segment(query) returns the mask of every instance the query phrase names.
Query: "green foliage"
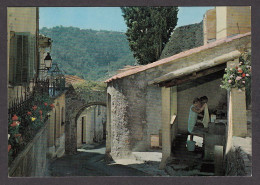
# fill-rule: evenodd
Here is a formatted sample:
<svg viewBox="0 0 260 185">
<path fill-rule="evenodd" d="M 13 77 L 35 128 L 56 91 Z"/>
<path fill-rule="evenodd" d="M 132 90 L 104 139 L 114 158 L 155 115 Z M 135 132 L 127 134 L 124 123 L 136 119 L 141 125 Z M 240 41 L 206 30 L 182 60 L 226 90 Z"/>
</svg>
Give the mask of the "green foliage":
<svg viewBox="0 0 260 185">
<path fill-rule="evenodd" d="M 90 81 L 84 81 L 86 82 L 77 83 L 76 82 L 73 86 L 76 91 L 77 92 L 81 93 L 85 93 L 93 91 L 104 91 L 105 93 L 106 89 L 106 84 L 104 82 Z"/>
<path fill-rule="evenodd" d="M 177 23 L 178 17 L 177 19 L 178 7 L 124 7 L 121 8 L 125 22 L 128 28 L 126 35 L 129 42 L 130 49 L 134 52 L 134 56 L 139 64 L 146 64 L 151 63 L 159 59 L 161 53 L 169 39 L 171 34 Z"/>
<path fill-rule="evenodd" d="M 40 33 L 45 35 L 49 37 L 53 40 L 51 54 L 52 52 L 53 61 L 59 64 L 60 68 L 68 75 L 76 75 L 82 78 L 89 80 L 95 80 L 99 81 L 103 80 L 107 78 L 117 70 L 121 68 L 126 65 L 135 65 L 135 60 L 129 48 L 127 40 L 125 34 L 120 32 L 108 31 L 97 31 L 89 29 L 81 29 L 73 27 L 69 27 L 57 26 L 58 27 L 48 28 L 45 27 L 40 30 Z"/>
<path fill-rule="evenodd" d="M 203 26 L 202 21 L 201 23 L 191 24 L 192 25 L 183 26 L 176 28 L 173 32 L 169 41 L 162 52 L 160 59 L 161 57 L 161 59 L 169 57 L 179 53 L 183 51 L 188 50 L 193 48 L 198 47 L 203 45 Z"/>
</svg>

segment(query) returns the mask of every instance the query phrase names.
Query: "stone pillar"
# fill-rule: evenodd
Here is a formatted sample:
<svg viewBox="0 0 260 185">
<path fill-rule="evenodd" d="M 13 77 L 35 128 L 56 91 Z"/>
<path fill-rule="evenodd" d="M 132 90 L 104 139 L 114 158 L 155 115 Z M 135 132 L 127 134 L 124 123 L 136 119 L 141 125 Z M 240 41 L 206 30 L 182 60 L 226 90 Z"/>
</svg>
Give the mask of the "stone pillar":
<svg viewBox="0 0 260 185">
<path fill-rule="evenodd" d="M 232 136 L 234 136 L 245 137 L 247 134 L 247 125 L 246 106 L 246 99 L 245 90 L 240 90 L 236 88 L 232 88 L 230 92 L 229 99 L 229 126 L 233 125 L 232 126 Z M 234 61 L 231 61 L 227 63 L 227 67 L 234 67 L 238 65 L 239 63 L 239 59 L 235 59 Z"/>
<path fill-rule="evenodd" d="M 65 150 L 66 154 L 72 155 L 77 153 L 77 123 L 75 119 L 75 117 L 69 118 L 71 119 L 66 120 L 65 125 L 66 138 L 65 145 Z"/>
<path fill-rule="evenodd" d="M 171 141 L 170 124 L 170 116 L 171 112 L 170 110 L 171 100 L 170 102 L 171 94 L 170 88 L 168 88 L 162 87 L 161 91 L 162 99 L 162 159 L 159 167 L 160 169 L 164 169 L 165 168 L 167 159 L 170 157 L 171 153 Z"/>
<path fill-rule="evenodd" d="M 172 88 L 171 86 L 171 100 L 170 110 L 171 112 L 170 117 L 171 119 L 173 115 L 176 115 L 177 117 L 177 86 L 173 86 Z M 171 141 L 173 141 L 176 137 L 178 129 L 177 119 L 175 119 L 174 123 L 171 127 Z"/>
<path fill-rule="evenodd" d="M 247 125 L 246 106 L 246 101 L 245 90 L 240 90 L 236 88 L 232 88 L 230 92 L 230 97 L 231 101 L 229 102 L 232 104 L 231 108 L 233 109 L 229 110 L 232 115 L 230 119 L 231 119 L 233 130 L 233 136 L 246 137 L 247 135 Z"/>
</svg>

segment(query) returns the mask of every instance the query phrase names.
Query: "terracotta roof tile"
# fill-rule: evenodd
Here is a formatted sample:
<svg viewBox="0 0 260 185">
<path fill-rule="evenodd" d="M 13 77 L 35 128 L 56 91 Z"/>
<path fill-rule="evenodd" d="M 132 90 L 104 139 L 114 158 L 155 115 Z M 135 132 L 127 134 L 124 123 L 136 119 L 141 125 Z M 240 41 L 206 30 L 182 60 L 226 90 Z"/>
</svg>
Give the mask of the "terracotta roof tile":
<svg viewBox="0 0 260 185">
<path fill-rule="evenodd" d="M 230 42 L 234 40 L 238 39 L 251 35 L 251 32 L 247 32 L 249 33 L 241 34 L 228 38 L 221 39 L 214 42 L 209 43 L 202 46 L 185 51 L 172 56 L 167 58 L 165 58 L 149 64 L 140 66 L 132 69 L 131 68 L 128 70 L 118 74 L 106 80 L 105 83 L 111 82 L 112 81 L 118 79 L 135 74 L 146 70 L 172 61 L 178 59 L 183 58 L 196 53 L 213 48 L 222 44 Z"/>
</svg>

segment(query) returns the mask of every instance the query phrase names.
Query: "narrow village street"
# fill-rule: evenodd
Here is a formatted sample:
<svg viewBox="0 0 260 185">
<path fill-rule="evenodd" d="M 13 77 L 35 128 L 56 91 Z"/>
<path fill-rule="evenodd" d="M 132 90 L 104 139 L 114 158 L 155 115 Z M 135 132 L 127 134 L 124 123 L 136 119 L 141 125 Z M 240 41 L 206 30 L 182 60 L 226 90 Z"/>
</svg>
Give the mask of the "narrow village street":
<svg viewBox="0 0 260 185">
<path fill-rule="evenodd" d="M 107 164 L 104 160 L 105 148 L 105 144 L 100 144 L 91 149 L 89 146 L 87 149 L 79 149 L 77 155 L 66 155 L 51 162 L 49 168 L 49 175 L 57 177 L 58 176 L 151 176 L 148 174 L 133 168 L 122 165 L 114 164 Z"/>
<path fill-rule="evenodd" d="M 187 176 L 252 176 L 252 124 L 253 100 L 251 86 L 252 68 L 251 53 L 251 6 L 181 7 L 174 6 L 128 7 L 6 7 L 5 11 L 7 38 L 7 63 L 6 90 L 8 94 L 6 103 L 8 114 L 4 114 L 8 138 L 6 148 L 8 155 L 7 165 L 8 177 L 57 177 L 112 176 L 116 177 L 139 176 L 162 176 L 166 177 Z M 57 22 L 51 26 L 48 22 Z M 189 18 L 197 17 L 196 21 Z"/>
</svg>

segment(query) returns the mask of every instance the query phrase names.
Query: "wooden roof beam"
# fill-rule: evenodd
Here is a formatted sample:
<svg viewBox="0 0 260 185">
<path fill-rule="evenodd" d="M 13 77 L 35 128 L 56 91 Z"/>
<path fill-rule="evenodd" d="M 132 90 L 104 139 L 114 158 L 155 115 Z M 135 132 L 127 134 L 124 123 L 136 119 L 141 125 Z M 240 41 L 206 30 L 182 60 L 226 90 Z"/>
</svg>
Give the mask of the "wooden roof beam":
<svg viewBox="0 0 260 185">
<path fill-rule="evenodd" d="M 177 78 L 166 82 L 159 83 L 160 88 L 161 87 L 165 86 L 166 87 L 170 87 L 178 85 L 189 81 L 194 80 L 201 77 L 214 73 L 218 72 L 225 69 L 226 68 L 226 64 L 222 64 L 217 66 L 198 72 L 195 74 L 193 73 L 188 75 L 181 78 Z"/>
<path fill-rule="evenodd" d="M 206 61 L 196 63 L 187 67 L 181 68 L 174 71 L 168 73 L 153 80 L 148 82 L 148 85 L 157 84 L 162 83 L 162 82 L 171 80 L 175 78 L 180 78 L 180 77 L 189 75 L 206 69 L 211 68 L 218 65 L 222 64 L 235 59 L 241 56 L 241 55 L 240 51 L 236 50 L 225 54 L 224 54 Z"/>
</svg>

